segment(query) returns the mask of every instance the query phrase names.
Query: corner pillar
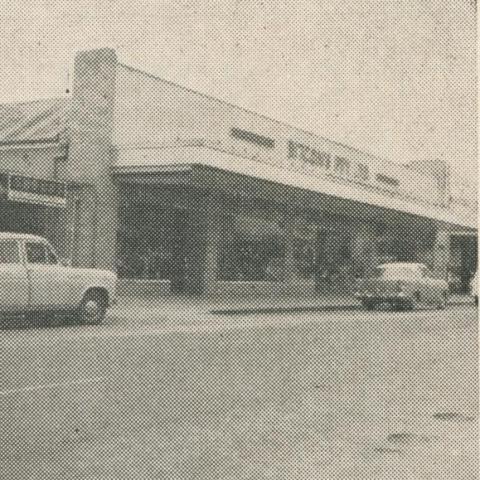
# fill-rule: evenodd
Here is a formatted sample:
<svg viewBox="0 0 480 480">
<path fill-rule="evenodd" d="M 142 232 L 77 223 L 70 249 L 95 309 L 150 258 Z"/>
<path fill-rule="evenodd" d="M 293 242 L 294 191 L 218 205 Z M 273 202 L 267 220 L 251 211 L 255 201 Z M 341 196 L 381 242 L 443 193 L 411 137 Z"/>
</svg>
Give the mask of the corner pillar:
<svg viewBox="0 0 480 480">
<path fill-rule="evenodd" d="M 435 238 L 434 244 L 433 259 L 433 271 L 436 276 L 443 279 L 447 280 L 448 276 L 448 268 L 450 257 L 450 232 L 446 229 L 440 227 L 437 231 Z"/>
<path fill-rule="evenodd" d="M 353 237 L 352 248 L 355 276 L 359 277 L 371 274 L 377 265 L 378 263 L 378 255 L 376 243 L 376 236 L 374 228 L 368 224 L 363 224 L 358 229 Z"/>
<path fill-rule="evenodd" d="M 222 215 L 218 215 L 214 210 L 207 209 L 206 211 L 191 211 L 188 221 L 188 225 L 186 229 L 186 263 L 184 289 L 186 294 L 200 295 L 213 293 L 217 277 L 218 267 L 219 246 L 221 239 L 221 235 Z"/>
</svg>

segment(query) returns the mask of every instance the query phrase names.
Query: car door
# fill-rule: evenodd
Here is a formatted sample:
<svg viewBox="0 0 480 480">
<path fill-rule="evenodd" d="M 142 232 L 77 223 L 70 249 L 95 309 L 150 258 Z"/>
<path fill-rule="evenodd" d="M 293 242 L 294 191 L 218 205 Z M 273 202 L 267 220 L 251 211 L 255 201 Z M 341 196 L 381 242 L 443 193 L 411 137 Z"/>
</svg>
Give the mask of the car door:
<svg viewBox="0 0 480 480">
<path fill-rule="evenodd" d="M 20 241 L 13 239 L 8 239 L 4 240 L 0 240 L 0 312 L 6 312 L 25 311 L 29 305 L 29 281 L 26 268 L 22 262 L 20 247 Z"/>
<path fill-rule="evenodd" d="M 68 302 L 70 286 L 65 275 L 65 268 L 59 262 L 57 257 L 48 244 L 40 241 L 25 241 L 25 252 L 26 264 L 31 284 L 31 303 L 34 308 L 44 310 L 65 308 Z"/>
</svg>

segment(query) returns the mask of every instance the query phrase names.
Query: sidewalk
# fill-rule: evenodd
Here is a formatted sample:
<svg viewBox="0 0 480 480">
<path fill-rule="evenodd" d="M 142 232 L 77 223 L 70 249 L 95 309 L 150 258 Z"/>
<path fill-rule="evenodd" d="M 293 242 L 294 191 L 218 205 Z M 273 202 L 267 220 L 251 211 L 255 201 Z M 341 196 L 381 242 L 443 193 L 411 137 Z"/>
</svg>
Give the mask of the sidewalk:
<svg viewBox="0 0 480 480">
<path fill-rule="evenodd" d="M 117 318 L 153 317 L 157 319 L 161 317 L 171 319 L 176 319 L 209 314 L 237 315 L 239 314 L 304 312 L 313 311 L 325 311 L 352 310 L 361 308 L 360 303 L 350 295 L 337 295 L 331 294 L 323 294 L 299 296 L 267 297 L 263 296 L 259 297 L 251 296 L 240 297 L 228 296 L 212 298 L 203 298 L 184 296 L 143 297 L 133 297 L 125 296 L 119 297 L 117 305 L 110 310 L 110 314 Z M 473 305 L 473 299 L 466 295 L 451 295 L 449 305 Z"/>
</svg>

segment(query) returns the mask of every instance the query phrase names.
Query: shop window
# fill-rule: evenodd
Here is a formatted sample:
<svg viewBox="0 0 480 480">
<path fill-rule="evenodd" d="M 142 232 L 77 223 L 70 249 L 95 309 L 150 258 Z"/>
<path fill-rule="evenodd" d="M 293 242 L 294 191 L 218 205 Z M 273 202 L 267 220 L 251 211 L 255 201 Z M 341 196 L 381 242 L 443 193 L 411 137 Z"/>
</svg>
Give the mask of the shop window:
<svg viewBox="0 0 480 480">
<path fill-rule="evenodd" d="M 308 280 L 313 278 L 315 273 L 315 246 L 314 241 L 306 239 L 296 239 L 294 243 L 294 253 L 293 253 L 295 265 L 295 273 L 297 278 L 304 280 Z"/>
<path fill-rule="evenodd" d="M 161 209 L 157 208 L 153 205 L 131 205 L 123 209 L 120 214 L 120 226 L 117 235 L 117 273 L 120 278 L 152 280 L 170 280 L 178 274 L 177 270 L 184 268 L 185 246 L 185 239 L 184 235 L 185 219 L 181 211 Z"/>
<path fill-rule="evenodd" d="M 237 239 L 223 245 L 221 252 L 219 266 L 219 279 L 226 281 L 282 281 L 284 269 L 284 255 L 282 244 L 278 241 L 267 239 L 263 240 L 241 239 Z"/>
<path fill-rule="evenodd" d="M 224 236 L 224 243 L 220 245 L 218 279 L 224 281 L 282 281 L 284 277 L 284 240 L 283 231 L 277 222 L 258 217 L 239 215 L 231 219 Z"/>
<path fill-rule="evenodd" d="M 350 172 L 350 161 L 347 159 L 343 157 L 336 157 L 335 159 L 334 168 L 335 174 L 346 177 L 349 176 Z"/>
</svg>

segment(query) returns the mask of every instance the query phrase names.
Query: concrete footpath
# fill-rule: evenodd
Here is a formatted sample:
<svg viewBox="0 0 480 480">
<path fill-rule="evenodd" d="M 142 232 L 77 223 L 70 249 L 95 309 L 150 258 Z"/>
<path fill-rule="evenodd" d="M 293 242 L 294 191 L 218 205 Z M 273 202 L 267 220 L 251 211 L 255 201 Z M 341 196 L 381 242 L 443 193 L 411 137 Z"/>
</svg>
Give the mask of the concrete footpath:
<svg viewBox="0 0 480 480">
<path fill-rule="evenodd" d="M 283 313 L 295 312 L 353 310 L 361 308 L 360 304 L 352 295 L 319 294 L 301 296 L 297 295 L 277 297 L 253 296 L 238 297 L 228 296 L 208 298 L 202 298 L 187 296 L 137 297 L 124 296 L 119 297 L 117 305 L 110 309 L 109 315 L 118 318 L 149 318 L 168 317 L 169 319 L 189 317 L 208 314 L 213 315 L 225 315 Z M 449 305 L 473 305 L 473 298 L 467 295 L 452 295 L 449 300 Z"/>
</svg>

